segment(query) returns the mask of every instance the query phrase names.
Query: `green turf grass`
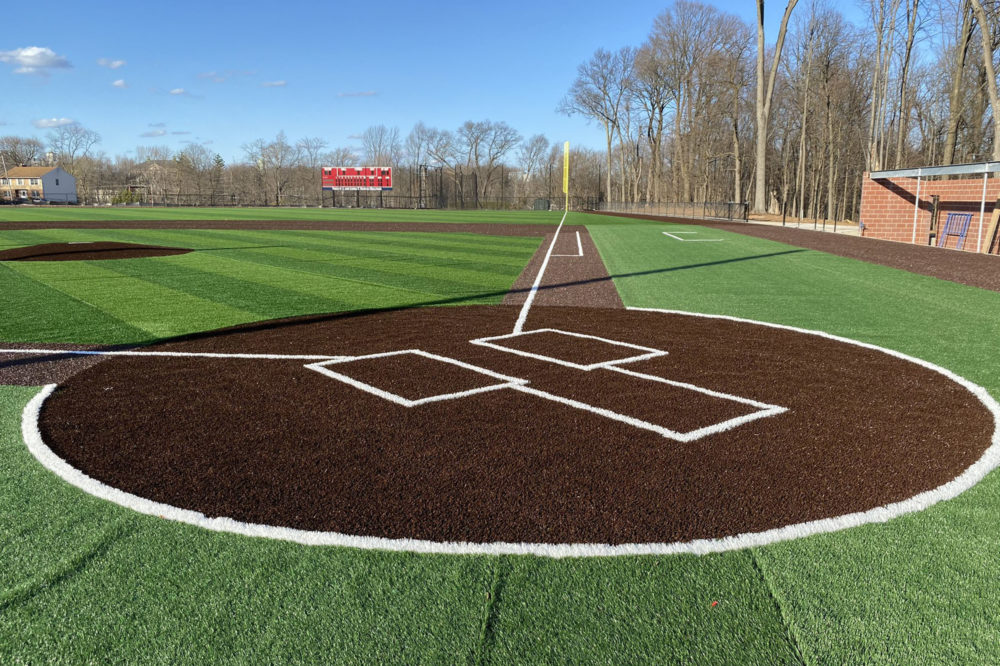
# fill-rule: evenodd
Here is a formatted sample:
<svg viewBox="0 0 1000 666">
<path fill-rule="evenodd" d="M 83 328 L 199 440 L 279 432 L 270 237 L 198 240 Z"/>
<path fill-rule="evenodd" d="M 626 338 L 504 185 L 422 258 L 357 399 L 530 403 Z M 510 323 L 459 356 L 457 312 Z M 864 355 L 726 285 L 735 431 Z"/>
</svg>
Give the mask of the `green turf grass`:
<svg viewBox="0 0 1000 666">
<path fill-rule="evenodd" d="M 0 222 L 65 221 L 141 220 L 273 220 L 395 222 L 490 223 L 515 224 L 558 224 L 562 216 L 562 211 L 492 211 L 331 208 L 291 208 L 287 207 L 227 208 L 168 207 L 162 208 L 67 206 L 2 206 L 0 210 Z"/>
<path fill-rule="evenodd" d="M 188 247 L 196 252 L 168 257 L 103 261 L 47 262 L 0 262 L 0 305 L 5 315 L 0 321 L 0 340 L 29 342 L 132 343 L 255 321 L 299 314 L 449 302 L 498 303 L 539 246 L 541 238 L 500 237 L 471 234 L 381 233 L 290 231 L 173 230 L 44 230 L 0 232 L 0 248 L 64 241 L 117 241 Z"/>
<path fill-rule="evenodd" d="M 34 389 L 0 388 L 0 662 L 99 661 L 195 663 L 301 661 L 436 663 L 997 663 L 1000 659 L 1000 598 L 1000 485 L 996 473 L 956 499 L 893 521 L 761 548 L 714 555 L 555 561 L 531 557 L 417 556 L 298 546 L 216 534 L 135 514 L 69 488 L 34 462 L 18 434 L 18 415 Z M 590 230 L 627 304 L 727 314 L 823 330 L 904 351 L 950 368 L 1000 396 L 1000 294 L 766 241 L 698 228 L 673 227 L 726 239 L 721 243 L 679 243 L 661 235 L 662 225 L 570 214 L 567 224 L 598 220 Z M 199 259 L 197 265 L 143 272 L 114 261 L 125 281 L 138 272 L 155 287 L 202 298 L 215 293 L 226 308 L 256 313 L 253 302 L 282 313 L 326 303 L 319 288 L 284 306 L 277 303 L 291 290 L 282 273 L 305 271 L 317 243 L 310 233 L 243 238 L 240 243 L 220 232 L 184 232 L 185 246 L 202 240 L 215 260 Z M 29 280 L 36 308 L 56 311 L 75 300 L 44 284 Z M 111 319 L 103 311 L 91 318 L 71 314 L 53 334 L 69 339 L 76 325 L 98 334 Z M 337 265 L 366 266 L 365 238 L 336 241 Z M 371 254 L 380 281 L 402 269 L 391 256 Z M 258 299 L 241 295 L 251 280 L 266 290 Z M 413 251 L 414 271 L 429 255 Z M 134 240 L 166 237 L 142 230 Z M 333 279 L 321 269 L 306 281 Z M 19 328 L 60 323 L 46 319 Z"/>
</svg>

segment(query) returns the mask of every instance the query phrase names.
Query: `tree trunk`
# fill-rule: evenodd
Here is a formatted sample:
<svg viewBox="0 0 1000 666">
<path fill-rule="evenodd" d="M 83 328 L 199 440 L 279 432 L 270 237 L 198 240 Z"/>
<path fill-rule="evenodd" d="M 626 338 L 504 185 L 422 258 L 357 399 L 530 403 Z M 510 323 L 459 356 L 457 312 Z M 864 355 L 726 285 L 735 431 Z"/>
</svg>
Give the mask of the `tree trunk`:
<svg viewBox="0 0 1000 666">
<path fill-rule="evenodd" d="M 989 96 L 990 104 L 993 117 L 993 140 L 991 157 L 992 161 L 1000 161 L 1000 122 L 998 122 L 998 113 L 1000 113 L 1000 99 L 993 59 L 992 27 L 989 22 L 980 0 L 971 0 L 972 7 L 980 27 L 983 64 L 986 76 L 986 89 Z"/>
<path fill-rule="evenodd" d="M 766 162 L 768 122 L 776 75 L 787 30 L 789 17 L 798 0 L 788 0 L 780 26 L 773 60 L 765 87 L 764 73 L 765 65 L 764 0 L 757 0 L 757 14 L 758 18 L 757 33 L 757 85 L 755 111 L 756 121 L 755 188 L 754 211 L 758 213 L 766 213 L 767 203 L 766 180 Z"/>
<path fill-rule="evenodd" d="M 972 12 L 968 2 L 963 2 L 963 20 L 962 31 L 956 46 L 956 56 L 954 68 L 952 72 L 952 84 L 949 99 L 949 112 L 948 123 L 942 160 L 943 165 L 953 165 L 957 140 L 958 130 L 962 115 L 963 106 L 961 95 L 962 81 L 973 31 Z"/>
</svg>

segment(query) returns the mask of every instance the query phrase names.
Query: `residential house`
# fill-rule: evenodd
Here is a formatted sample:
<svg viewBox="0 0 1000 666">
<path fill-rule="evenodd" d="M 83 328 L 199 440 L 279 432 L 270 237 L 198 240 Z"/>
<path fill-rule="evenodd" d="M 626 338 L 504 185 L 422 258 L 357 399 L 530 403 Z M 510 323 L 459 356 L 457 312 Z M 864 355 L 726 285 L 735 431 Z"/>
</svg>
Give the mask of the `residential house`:
<svg viewBox="0 0 1000 666">
<path fill-rule="evenodd" d="M 19 166 L 8 169 L 5 173 L 0 173 L 0 199 L 25 201 L 40 200 L 61 203 L 77 203 L 76 182 L 75 178 L 60 167 L 51 167 Z"/>
</svg>

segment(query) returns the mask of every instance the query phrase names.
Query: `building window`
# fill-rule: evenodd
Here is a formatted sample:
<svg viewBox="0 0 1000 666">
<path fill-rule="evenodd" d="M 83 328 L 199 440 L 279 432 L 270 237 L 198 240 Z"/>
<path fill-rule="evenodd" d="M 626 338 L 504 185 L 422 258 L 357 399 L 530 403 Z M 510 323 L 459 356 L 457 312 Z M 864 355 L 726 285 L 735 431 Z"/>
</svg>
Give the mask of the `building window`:
<svg viewBox="0 0 1000 666">
<path fill-rule="evenodd" d="M 55 179 L 55 185 L 58 186 L 59 186 L 59 179 L 57 179 L 59 178 Z"/>
<path fill-rule="evenodd" d="M 35 178 L 31 178 L 33 179 L 30 179 L 30 185 L 35 185 L 36 187 L 39 183 L 39 179 Z"/>
<path fill-rule="evenodd" d="M 17 181 L 17 185 L 24 185 L 23 180 L 22 178 L 18 178 Z"/>
<path fill-rule="evenodd" d="M 39 196 L 39 191 L 37 190 L 32 190 L 31 192 L 31 196 L 34 198 L 38 198 Z"/>
</svg>

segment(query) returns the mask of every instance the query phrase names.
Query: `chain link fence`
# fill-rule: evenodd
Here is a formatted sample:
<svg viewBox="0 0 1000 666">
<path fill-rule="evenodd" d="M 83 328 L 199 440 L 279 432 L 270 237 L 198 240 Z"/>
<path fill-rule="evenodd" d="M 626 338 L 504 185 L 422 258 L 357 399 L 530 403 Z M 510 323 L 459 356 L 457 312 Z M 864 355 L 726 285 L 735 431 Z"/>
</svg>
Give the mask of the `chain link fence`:
<svg viewBox="0 0 1000 666">
<path fill-rule="evenodd" d="M 742 202 L 670 202 L 648 203 L 617 203 L 601 202 L 593 209 L 602 212 L 685 218 L 737 220 L 747 221 L 749 213 L 749 204 Z"/>
</svg>

